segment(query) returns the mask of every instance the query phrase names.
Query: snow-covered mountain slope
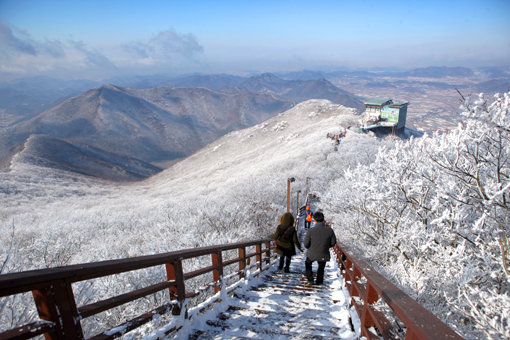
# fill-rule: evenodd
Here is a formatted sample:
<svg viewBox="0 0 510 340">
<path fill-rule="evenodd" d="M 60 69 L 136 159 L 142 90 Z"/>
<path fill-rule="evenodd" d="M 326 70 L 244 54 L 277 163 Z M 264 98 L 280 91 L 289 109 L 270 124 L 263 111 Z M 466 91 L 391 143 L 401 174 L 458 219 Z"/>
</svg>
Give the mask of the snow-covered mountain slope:
<svg viewBox="0 0 510 340">
<path fill-rule="evenodd" d="M 357 120 L 351 110 L 324 100 L 311 100 L 254 127 L 231 133 L 148 180 L 127 185 L 117 185 L 13 160 L 10 173 L 0 173 L 0 249 L 1 272 L 5 272 L 161 252 L 264 237 L 274 230 L 278 218 L 285 209 L 287 180 L 291 175 L 297 180 L 291 184 L 291 208 L 296 207 L 296 191 L 301 190 L 301 200 L 308 192 L 317 193 L 322 199 L 320 205 L 336 232 L 339 240 L 349 245 L 401 288 L 469 339 L 490 338 L 509 339 L 507 307 L 509 303 L 507 262 L 508 217 L 509 121 L 510 93 L 496 96 L 490 106 L 481 94 L 473 103 L 468 98 L 464 104 L 466 121 L 454 131 L 411 139 L 407 142 L 394 142 L 393 138 L 379 139 L 347 127 Z M 110 286 L 108 280 L 80 290 L 78 300 L 91 296 L 104 297 L 121 293 L 122 285 Z M 156 273 L 136 273 L 125 280 L 138 287 L 150 285 Z M 325 136 L 345 130 L 347 134 L 338 146 Z M 10 324 L 2 319 L 5 313 L 0 313 L 0 324 Z"/>
<path fill-rule="evenodd" d="M 246 182 L 273 179 L 282 183 L 289 177 L 300 177 L 302 181 L 307 177 L 313 177 L 315 171 L 321 171 L 313 164 L 321 165 L 334 150 L 333 140 L 326 138 L 327 133 L 338 133 L 351 126 L 350 134 L 352 138 L 367 136 L 355 136 L 357 117 L 352 109 L 337 105 L 325 100 L 311 100 L 300 104 L 294 108 L 251 128 L 233 132 L 212 143 L 186 159 L 147 181 L 156 185 L 161 182 L 175 181 L 174 189 L 182 189 L 179 193 L 195 195 L 193 191 L 189 192 L 189 184 L 199 180 L 206 183 L 210 189 L 214 187 L 220 193 L 238 190 L 239 185 L 248 185 Z M 277 172 L 280 178 L 273 176 Z M 267 184 L 278 185 L 274 183 Z"/>
<path fill-rule="evenodd" d="M 211 244 L 263 236 L 270 230 L 286 205 L 286 180 L 291 176 L 297 179 L 292 186 L 294 203 L 296 189 L 306 190 L 306 177 L 312 186 L 319 187 L 342 167 L 365 160 L 370 152 L 375 150 L 380 140 L 358 132 L 356 128 L 349 130 L 335 153 L 333 140 L 326 138 L 327 133 L 335 133 L 354 125 L 356 118 L 352 110 L 325 100 L 312 100 L 300 104 L 290 110 L 251 128 L 230 133 L 161 173 L 141 182 L 121 185 L 104 182 L 58 170 L 44 168 L 14 160 L 10 172 L 0 174 L 0 222 L 5 236 L 13 231 L 22 240 L 25 234 L 35 233 L 40 239 L 53 245 L 53 252 L 68 251 L 72 253 L 66 263 L 80 262 L 179 249 L 200 244 Z M 31 257 L 33 262 L 12 262 L 11 271 L 46 266 L 43 258 Z M 80 245 L 75 251 L 66 250 L 65 244 L 70 238 L 79 240 Z M 31 247 L 20 241 L 20 250 L 30 251 Z M 5 252 L 10 248 L 5 242 L 0 248 Z"/>
<path fill-rule="evenodd" d="M 76 143 L 68 142 L 64 140 L 42 135 L 32 135 L 27 139 L 18 153 L 14 156 L 16 162 L 21 162 L 33 164 L 43 167 L 54 168 L 115 181 L 130 181 L 143 179 L 155 174 L 162 170 L 146 162 L 133 158 L 117 154 L 87 145 Z"/>
<path fill-rule="evenodd" d="M 286 209 L 287 178 L 291 176 L 297 180 L 291 184 L 292 210 L 296 205 L 297 189 L 302 191 L 300 203 L 309 191 L 319 192 L 348 165 L 368 159 L 380 143 L 379 139 L 358 132 L 356 128 L 348 131 L 335 152 L 334 142 L 325 136 L 329 133 L 337 133 L 355 123 L 357 117 L 352 110 L 325 100 L 311 100 L 251 128 L 230 133 L 168 169 L 144 181 L 124 184 L 102 181 L 67 171 L 38 166 L 14 156 L 9 172 L 0 172 L 0 234 L 0 260 L 2 273 L 166 252 L 176 250 L 266 237 L 273 232 L 279 217 Z M 76 301 L 87 301 L 91 295 L 99 299 L 122 294 L 126 284 L 139 288 L 151 285 L 162 272 L 152 271 L 137 271 L 111 284 L 110 280 L 100 280 L 76 289 Z M 4 319 L 8 313 L 0 313 L 0 326 L 16 324 L 23 315 L 16 314 L 18 310 L 26 313 L 22 306 L 33 306 L 29 296 L 24 296 L 11 305 L 12 319 Z M 85 328 L 94 334 L 110 319 L 92 319 Z M 124 308 L 113 317 L 131 318 L 139 314 L 138 308 Z M 191 271 L 197 263 L 189 263 Z"/>
</svg>

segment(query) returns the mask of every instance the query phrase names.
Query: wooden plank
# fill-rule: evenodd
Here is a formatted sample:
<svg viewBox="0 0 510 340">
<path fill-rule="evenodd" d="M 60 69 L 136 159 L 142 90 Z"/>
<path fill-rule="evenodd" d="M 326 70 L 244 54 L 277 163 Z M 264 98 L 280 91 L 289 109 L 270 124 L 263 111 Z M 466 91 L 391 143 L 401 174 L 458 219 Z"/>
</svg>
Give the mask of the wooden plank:
<svg viewBox="0 0 510 340">
<path fill-rule="evenodd" d="M 258 254 L 255 250 L 255 252 L 250 253 L 246 255 L 246 258 L 249 258 L 259 255 L 259 252 Z"/>
<path fill-rule="evenodd" d="M 353 296 L 359 296 L 364 302 L 365 305 L 367 302 L 367 297 L 365 287 L 361 284 L 355 281 L 354 280 L 351 284 L 353 291 L 357 293 Z"/>
<path fill-rule="evenodd" d="M 62 332 L 61 328 L 61 324 L 57 307 L 55 302 L 54 295 L 52 291 L 52 286 L 46 288 L 37 290 L 33 290 L 32 293 L 38 314 L 40 319 L 47 322 L 51 322 L 54 326 L 54 331 L 44 335 L 47 340 L 59 339 Z"/>
<path fill-rule="evenodd" d="M 132 330 L 137 328 L 146 323 L 152 320 L 153 316 L 157 314 L 165 314 L 171 311 L 175 308 L 175 304 L 171 303 L 159 307 L 153 310 L 143 314 L 114 328 L 113 329 L 94 336 L 88 340 L 101 340 L 114 339 L 122 336 Z"/>
<path fill-rule="evenodd" d="M 53 322 L 45 321 L 38 321 L 22 326 L 0 333 L 0 340 L 16 340 L 29 339 L 41 334 L 48 332 L 55 331 L 55 325 Z"/>
<path fill-rule="evenodd" d="M 72 287 L 70 282 L 66 281 L 57 281 L 52 285 L 55 302 L 60 321 L 62 325 L 62 329 L 65 339 L 83 339 L 84 336 L 79 317 Z"/>
<path fill-rule="evenodd" d="M 245 270 L 247 263 L 246 253 L 246 249 L 245 247 L 241 247 L 239 248 L 238 249 L 238 256 L 239 262 L 238 267 L 239 279 L 243 279 L 245 276 Z"/>
<path fill-rule="evenodd" d="M 81 318 L 86 318 L 99 313 L 105 311 L 146 296 L 168 288 L 176 286 L 175 281 L 166 281 L 143 288 L 107 299 L 86 305 L 82 306 L 78 308 L 78 313 Z"/>
<path fill-rule="evenodd" d="M 256 253 L 257 269 L 260 269 L 262 272 L 262 264 L 263 266 L 262 259 L 262 249 L 261 244 L 257 244 L 256 247 Z"/>
<path fill-rule="evenodd" d="M 363 336 L 370 340 L 379 340 L 379 337 L 378 337 L 368 330 L 363 324 L 363 322 L 362 321 L 360 325 L 360 329 L 362 336 Z M 363 306 L 362 304 L 357 302 L 352 297 L 351 302 L 351 303 L 355 308 L 356 312 L 361 321 L 363 313 Z"/>
<path fill-rule="evenodd" d="M 224 267 L 232 264 L 239 263 L 241 259 L 242 260 L 244 259 L 238 258 L 233 258 L 235 259 L 228 260 L 223 262 L 223 265 Z"/>
<path fill-rule="evenodd" d="M 193 271 L 189 272 L 184 274 L 184 279 L 187 280 L 207 273 L 212 271 L 217 267 L 210 265 L 212 266 L 210 266 Z"/>
<path fill-rule="evenodd" d="M 65 281 L 50 282 L 47 288 L 32 291 L 32 293 L 39 317 L 42 320 L 52 322 L 55 326 L 54 332 L 47 333 L 45 336 L 47 340 L 62 339 L 82 339 L 84 338 L 77 310 L 73 292 L 70 283 Z"/>
</svg>

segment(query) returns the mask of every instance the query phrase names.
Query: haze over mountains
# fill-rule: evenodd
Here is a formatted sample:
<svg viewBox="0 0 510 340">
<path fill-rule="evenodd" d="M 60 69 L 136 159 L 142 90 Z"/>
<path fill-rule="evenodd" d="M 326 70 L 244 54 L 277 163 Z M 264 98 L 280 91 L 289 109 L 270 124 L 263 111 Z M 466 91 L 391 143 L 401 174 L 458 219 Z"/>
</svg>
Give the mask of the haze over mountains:
<svg viewBox="0 0 510 340">
<path fill-rule="evenodd" d="M 248 77 L 222 74 L 214 75 L 194 75 L 171 78 L 164 76 L 123 77 L 111 80 L 114 85 L 102 85 L 89 81 L 60 81 L 43 77 L 6 82 L 0 85 L 0 167 L 7 170 L 10 159 L 20 151 L 24 158 L 47 166 L 115 180 L 135 180 L 153 175 L 177 160 L 184 158 L 229 132 L 255 125 L 308 99 L 324 99 L 362 111 L 362 98 L 373 96 L 384 96 L 406 100 L 412 102 L 408 111 L 408 127 L 426 130 L 453 127 L 457 124 L 458 89 L 465 93 L 478 92 L 502 92 L 510 89 L 510 69 L 501 67 L 472 69 L 463 67 L 430 67 L 406 71 L 384 70 L 357 71 L 349 70 L 331 72 L 305 71 L 274 74 L 266 73 Z"/>
<path fill-rule="evenodd" d="M 335 103 L 359 109 L 363 106 L 359 98 L 340 89 L 324 79 L 299 81 L 285 80 L 271 74 L 263 74 L 245 80 L 234 87 L 223 90 L 214 90 L 203 87 L 159 87 L 142 89 L 124 88 L 112 85 L 103 85 L 68 99 L 34 117 L 17 121 L 2 129 L 0 137 L 1 147 L 0 156 L 5 157 L 14 152 L 24 152 L 24 157 L 52 167 L 69 170 L 83 169 L 79 172 L 104 178 L 121 180 L 136 179 L 149 176 L 170 162 L 187 156 L 228 132 L 252 126 L 292 107 L 303 100 L 318 98 L 330 100 Z M 42 144 L 35 148 L 36 141 Z M 29 147 L 17 148 L 21 144 Z M 58 147 L 65 151 L 57 151 Z"/>
<path fill-rule="evenodd" d="M 11 116 L 10 124 L 22 117 L 33 116 L 53 106 L 59 101 L 106 83 L 129 88 L 150 88 L 162 86 L 181 87 L 203 87 L 213 90 L 224 90 L 238 87 L 243 88 L 242 82 L 248 84 L 255 82 L 257 78 L 267 78 L 267 74 L 248 77 L 225 74 L 215 74 L 211 75 L 200 74 L 171 77 L 162 75 L 134 76 L 128 76 L 106 79 L 101 82 L 86 80 L 71 80 L 55 79 L 47 77 L 37 77 L 23 78 L 5 81 L 0 80 L 0 113 L 6 116 L 0 119 L 0 127 L 6 125 L 7 116 Z M 366 70 L 316 71 L 308 70 L 289 72 L 274 73 L 280 80 L 297 80 L 301 81 L 325 79 L 335 84 L 339 78 L 349 77 L 368 80 L 375 82 L 390 78 L 414 78 L 410 82 L 417 83 L 421 81 L 426 82 L 428 78 L 437 80 L 441 78 L 469 78 L 469 84 L 472 85 L 474 91 L 485 91 L 488 82 L 497 83 L 491 90 L 502 92 L 506 91 L 510 85 L 510 67 L 483 67 L 479 68 L 453 67 L 434 67 L 419 68 L 406 71 L 377 68 Z M 462 87 L 467 84 L 458 83 L 454 85 Z"/>
</svg>

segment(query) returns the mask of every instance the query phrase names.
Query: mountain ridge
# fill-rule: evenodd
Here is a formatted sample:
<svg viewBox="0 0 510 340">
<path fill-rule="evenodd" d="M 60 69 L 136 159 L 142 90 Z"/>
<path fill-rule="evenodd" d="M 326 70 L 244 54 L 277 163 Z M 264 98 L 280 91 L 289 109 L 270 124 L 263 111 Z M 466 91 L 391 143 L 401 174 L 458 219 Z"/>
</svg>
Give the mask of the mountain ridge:
<svg viewBox="0 0 510 340">
<path fill-rule="evenodd" d="M 43 135 L 62 140 L 70 145 L 86 145 L 103 151 L 97 154 L 109 153 L 122 155 L 129 159 L 135 159 L 155 165 L 174 161 L 189 155 L 227 133 L 257 124 L 294 106 L 298 102 L 316 97 L 323 97 L 353 106 L 360 106 L 361 100 L 337 88 L 326 80 L 312 81 L 286 81 L 272 74 L 266 74 L 251 80 L 257 84 L 261 78 L 264 85 L 254 92 L 240 87 L 229 91 L 213 90 L 202 87 L 189 88 L 164 86 L 146 89 L 126 88 L 111 84 L 105 84 L 68 99 L 30 119 L 19 122 L 1 130 L 0 139 L 3 149 L 0 148 L 0 157 L 6 156 L 11 149 L 22 143 L 32 135 Z M 73 166 L 65 165 L 68 169 Z"/>
<path fill-rule="evenodd" d="M 31 135 L 20 147 L 15 154 L 11 157 L 11 161 L 22 162 L 44 167 L 63 170 L 83 175 L 101 178 L 111 181 L 134 181 L 149 177 L 161 171 L 162 169 L 140 160 L 113 153 L 87 145 L 69 142 L 62 139 L 40 135 Z"/>
</svg>

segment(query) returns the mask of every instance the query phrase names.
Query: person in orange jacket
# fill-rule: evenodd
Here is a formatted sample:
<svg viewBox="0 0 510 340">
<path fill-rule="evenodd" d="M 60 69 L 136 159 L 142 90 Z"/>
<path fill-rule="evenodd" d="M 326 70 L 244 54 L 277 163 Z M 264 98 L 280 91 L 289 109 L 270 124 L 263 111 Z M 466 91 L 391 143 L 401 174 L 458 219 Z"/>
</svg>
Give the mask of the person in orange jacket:
<svg viewBox="0 0 510 340">
<path fill-rule="evenodd" d="M 312 219 L 313 213 L 310 209 L 310 206 L 307 206 L 305 212 L 305 220 L 304 224 L 305 230 L 308 230 L 310 228 Z"/>
</svg>

